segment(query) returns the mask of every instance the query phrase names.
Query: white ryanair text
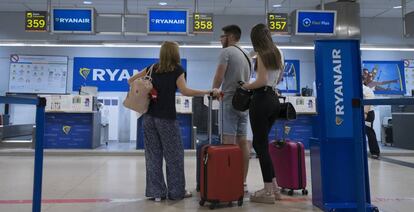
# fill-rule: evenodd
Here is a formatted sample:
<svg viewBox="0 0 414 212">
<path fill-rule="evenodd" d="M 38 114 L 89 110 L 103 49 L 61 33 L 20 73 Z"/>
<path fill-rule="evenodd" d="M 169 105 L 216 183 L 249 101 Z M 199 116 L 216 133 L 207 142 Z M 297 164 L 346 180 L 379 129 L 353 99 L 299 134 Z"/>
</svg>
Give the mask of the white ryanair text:
<svg viewBox="0 0 414 212">
<path fill-rule="evenodd" d="M 92 69 L 92 75 L 93 73 L 92 80 L 95 81 L 120 81 L 129 79 L 131 76 L 129 73 L 128 69 L 113 69 L 115 70 L 107 69 Z M 135 69 L 133 69 L 133 74 L 135 74 L 139 72 L 139 70 Z"/>
<path fill-rule="evenodd" d="M 333 74 L 334 81 L 334 85 L 335 103 L 335 112 L 337 116 L 339 115 L 343 116 L 344 114 L 344 104 L 343 83 L 343 76 L 342 71 L 341 50 L 339 49 L 333 49 L 332 51 L 333 67 L 334 76 Z"/>
</svg>

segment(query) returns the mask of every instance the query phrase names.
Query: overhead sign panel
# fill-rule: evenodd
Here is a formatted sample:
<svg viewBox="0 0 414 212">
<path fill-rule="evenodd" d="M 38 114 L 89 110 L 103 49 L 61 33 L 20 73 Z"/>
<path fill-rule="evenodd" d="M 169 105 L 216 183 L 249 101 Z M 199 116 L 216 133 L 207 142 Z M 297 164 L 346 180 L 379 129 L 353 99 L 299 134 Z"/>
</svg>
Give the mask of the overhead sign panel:
<svg viewBox="0 0 414 212">
<path fill-rule="evenodd" d="M 43 32 L 47 31 L 47 11 L 26 11 L 25 16 L 25 30 L 28 31 Z"/>
<path fill-rule="evenodd" d="M 193 33 L 213 33 L 214 28 L 213 15 L 212 13 L 194 13 L 193 16 Z"/>
<path fill-rule="evenodd" d="M 288 28 L 288 15 L 285 13 L 268 13 L 267 16 L 267 21 L 268 27 L 270 30 L 272 32 L 276 34 L 285 34 L 285 35 L 289 33 Z"/>
<path fill-rule="evenodd" d="M 94 33 L 94 13 L 95 13 L 93 8 L 53 8 L 52 13 L 51 23 L 52 23 L 51 31 L 55 33 Z"/>
<path fill-rule="evenodd" d="M 336 11 L 306 10 L 297 10 L 296 15 L 296 27 L 295 34 L 300 35 L 335 35 L 336 19 Z"/>
<path fill-rule="evenodd" d="M 161 34 L 188 34 L 188 10 L 184 9 L 149 9 L 147 15 L 148 19 L 147 24 L 148 33 Z"/>
</svg>

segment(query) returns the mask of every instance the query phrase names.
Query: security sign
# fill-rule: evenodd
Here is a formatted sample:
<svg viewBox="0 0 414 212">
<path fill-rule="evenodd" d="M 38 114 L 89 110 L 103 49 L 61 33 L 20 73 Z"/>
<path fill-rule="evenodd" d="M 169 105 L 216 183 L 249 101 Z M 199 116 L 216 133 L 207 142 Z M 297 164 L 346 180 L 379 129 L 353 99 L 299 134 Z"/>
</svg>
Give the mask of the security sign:
<svg viewBox="0 0 414 212">
<path fill-rule="evenodd" d="M 213 15 L 212 13 L 194 13 L 193 16 L 193 33 L 213 33 L 214 28 Z"/>
<path fill-rule="evenodd" d="M 26 11 L 25 16 L 25 31 L 44 32 L 48 31 L 47 30 L 47 11 Z"/>
<path fill-rule="evenodd" d="M 288 15 L 285 13 L 268 13 L 267 16 L 267 21 L 268 27 L 270 30 L 272 32 L 276 34 L 288 34 Z"/>
</svg>

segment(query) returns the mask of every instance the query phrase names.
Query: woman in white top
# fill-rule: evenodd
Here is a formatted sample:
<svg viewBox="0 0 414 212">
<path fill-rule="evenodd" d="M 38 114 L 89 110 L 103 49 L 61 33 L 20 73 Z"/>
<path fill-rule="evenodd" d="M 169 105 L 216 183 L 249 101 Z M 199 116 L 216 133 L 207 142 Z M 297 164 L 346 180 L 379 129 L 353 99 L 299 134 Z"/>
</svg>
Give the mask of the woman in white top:
<svg viewBox="0 0 414 212">
<path fill-rule="evenodd" d="M 257 76 L 255 81 L 251 83 L 246 83 L 242 85 L 245 89 L 252 90 L 253 94 L 249 109 L 250 121 L 253 133 L 253 146 L 259 158 L 264 184 L 264 189 L 258 191 L 251 195 L 250 201 L 264 203 L 274 204 L 275 200 L 280 200 L 280 193 L 275 184 L 273 165 L 268 150 L 268 134 L 280 111 L 280 104 L 274 89 L 278 82 L 284 67 L 282 55 L 280 51 L 273 42 L 270 32 L 266 25 L 262 24 L 258 24 L 251 30 L 251 39 L 254 49 L 257 53 Z"/>
</svg>

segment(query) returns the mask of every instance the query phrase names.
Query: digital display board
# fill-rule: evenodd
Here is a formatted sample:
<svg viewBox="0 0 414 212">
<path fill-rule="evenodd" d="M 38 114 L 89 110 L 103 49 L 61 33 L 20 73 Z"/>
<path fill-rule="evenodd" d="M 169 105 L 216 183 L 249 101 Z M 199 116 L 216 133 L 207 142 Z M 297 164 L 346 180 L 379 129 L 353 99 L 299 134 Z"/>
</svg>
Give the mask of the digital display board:
<svg viewBox="0 0 414 212">
<path fill-rule="evenodd" d="M 48 31 L 47 30 L 47 11 L 26 11 L 25 16 L 25 31 L 44 32 Z"/>
<path fill-rule="evenodd" d="M 147 15 L 148 18 L 147 23 L 148 27 L 147 28 L 149 34 L 188 34 L 188 10 L 184 9 L 149 9 Z"/>
<path fill-rule="evenodd" d="M 268 27 L 272 33 L 277 34 L 285 34 L 283 35 L 289 34 L 288 27 L 288 15 L 285 13 L 268 13 L 267 16 L 267 21 Z"/>
<path fill-rule="evenodd" d="M 207 14 L 205 13 L 194 13 L 193 16 L 193 33 L 213 33 L 214 28 L 213 15 L 212 13 Z"/>
<path fill-rule="evenodd" d="M 54 8 L 52 11 L 51 25 L 52 24 L 51 28 L 53 33 L 94 33 L 94 15 L 95 13 L 93 8 Z"/>
<path fill-rule="evenodd" d="M 295 34 L 300 35 L 335 35 L 336 19 L 336 11 L 306 10 L 296 10 L 296 27 Z"/>
</svg>

